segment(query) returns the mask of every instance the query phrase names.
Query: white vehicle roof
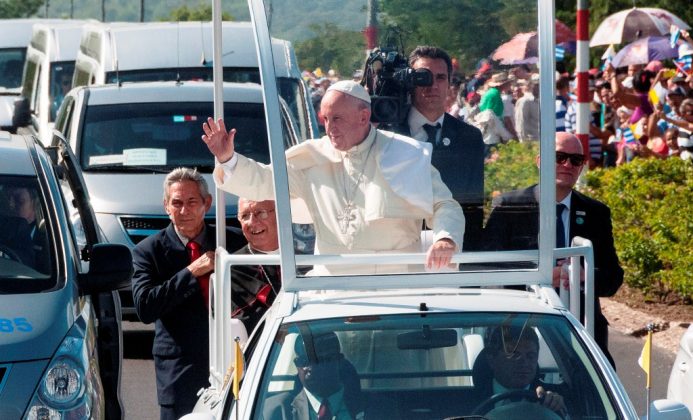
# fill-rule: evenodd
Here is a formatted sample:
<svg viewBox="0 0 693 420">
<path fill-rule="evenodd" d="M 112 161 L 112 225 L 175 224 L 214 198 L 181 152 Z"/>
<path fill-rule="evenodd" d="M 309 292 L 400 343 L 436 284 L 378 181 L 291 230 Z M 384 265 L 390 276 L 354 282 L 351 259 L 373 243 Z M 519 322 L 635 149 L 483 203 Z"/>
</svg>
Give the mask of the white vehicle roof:
<svg viewBox="0 0 693 420">
<path fill-rule="evenodd" d="M 32 18 L 28 19 L 6 19 L 0 20 L 0 48 L 26 47 L 31 39 L 33 26 L 38 23 L 47 24 L 59 24 L 65 22 L 65 20 L 59 19 L 45 19 Z"/>
<path fill-rule="evenodd" d="M 189 81 L 184 82 L 167 81 L 163 82 L 148 82 L 126 83 L 119 85 L 113 84 L 89 87 L 89 105 L 95 105 L 162 102 L 210 102 L 213 98 L 213 83 Z M 251 83 L 237 83 L 225 82 L 224 87 L 224 97 L 226 102 L 255 103 L 262 103 L 262 91 L 260 85 Z"/>
<path fill-rule="evenodd" d="M 22 136 L 13 136 L 8 132 L 4 131 L 0 131 L 0 174 L 28 176 L 36 176 L 36 172 L 30 157 L 28 148 Z"/>
<path fill-rule="evenodd" d="M 33 33 L 31 41 L 31 46 L 42 51 L 48 51 L 50 62 L 73 61 L 76 59 L 83 26 L 88 21 L 72 20 L 66 20 L 59 23 L 43 23 L 35 24 L 33 28 Z M 50 33 L 50 36 L 40 35 Z M 50 41 L 50 45 L 45 43 Z"/>
<path fill-rule="evenodd" d="M 504 289 L 463 289 L 435 288 L 431 289 L 376 291 L 372 290 L 362 291 L 334 291 L 300 292 L 298 296 L 298 305 L 292 314 L 283 320 L 286 322 L 295 322 L 338 317 L 421 313 L 421 304 L 425 303 L 428 313 L 473 312 L 511 312 L 553 314 L 558 315 L 562 313 L 559 309 L 560 302 L 551 300 L 551 293 L 530 292 Z"/>
<path fill-rule="evenodd" d="M 212 42 L 212 26 L 210 22 L 164 22 L 130 23 L 121 22 L 104 24 L 96 23 L 85 26 L 81 46 L 82 53 L 93 56 L 98 54 L 94 49 L 99 47 L 98 37 L 106 37 L 111 46 L 110 55 L 106 47 L 102 58 L 105 71 L 109 72 L 117 70 L 130 71 L 143 69 L 211 66 L 213 61 Z M 258 67 L 254 38 L 250 22 L 222 22 L 223 66 L 228 67 Z M 295 59 L 290 52 L 290 42 L 273 38 L 273 47 L 275 62 L 279 69 L 278 76 L 288 76 Z"/>
</svg>

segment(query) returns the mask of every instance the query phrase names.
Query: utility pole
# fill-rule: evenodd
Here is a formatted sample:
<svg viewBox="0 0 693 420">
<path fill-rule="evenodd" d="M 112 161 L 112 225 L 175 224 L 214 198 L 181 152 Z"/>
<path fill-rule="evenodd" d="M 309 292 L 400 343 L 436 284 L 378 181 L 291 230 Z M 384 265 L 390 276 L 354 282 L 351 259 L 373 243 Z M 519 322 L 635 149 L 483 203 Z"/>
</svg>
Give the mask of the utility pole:
<svg viewBox="0 0 693 420">
<path fill-rule="evenodd" d="M 46 0 L 45 6 L 44 17 L 46 18 L 48 17 L 49 3 L 50 0 Z"/>
<path fill-rule="evenodd" d="M 364 35 L 366 39 L 367 55 L 377 46 L 378 27 L 377 16 L 378 11 L 377 8 L 377 0 L 368 0 L 367 6 L 367 10 L 368 18 L 367 25 L 364 31 Z"/>
<path fill-rule="evenodd" d="M 71 0 L 70 3 L 70 18 L 73 19 L 74 19 L 74 0 Z"/>
<path fill-rule="evenodd" d="M 105 9 L 105 4 L 106 0 L 102 0 L 101 5 L 102 12 L 101 15 L 101 21 L 104 22 L 106 21 L 105 16 L 106 16 Z"/>
<path fill-rule="evenodd" d="M 140 22 L 144 22 L 145 4 L 145 0 L 140 0 Z"/>
</svg>

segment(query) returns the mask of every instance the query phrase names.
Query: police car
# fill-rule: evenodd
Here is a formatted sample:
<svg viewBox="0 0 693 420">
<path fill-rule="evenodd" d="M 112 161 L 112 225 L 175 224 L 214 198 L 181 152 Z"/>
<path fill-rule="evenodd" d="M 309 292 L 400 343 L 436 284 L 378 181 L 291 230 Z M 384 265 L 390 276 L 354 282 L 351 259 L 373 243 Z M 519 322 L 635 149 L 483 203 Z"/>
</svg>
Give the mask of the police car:
<svg viewBox="0 0 693 420">
<path fill-rule="evenodd" d="M 119 300 L 115 290 L 128 284 L 132 271 L 131 254 L 126 246 L 101 243 L 80 172 L 67 145 L 63 141 L 58 147 L 46 149 L 33 137 L 0 133 L 0 419 L 121 418 L 123 411 L 119 393 L 122 352 Z"/>
</svg>

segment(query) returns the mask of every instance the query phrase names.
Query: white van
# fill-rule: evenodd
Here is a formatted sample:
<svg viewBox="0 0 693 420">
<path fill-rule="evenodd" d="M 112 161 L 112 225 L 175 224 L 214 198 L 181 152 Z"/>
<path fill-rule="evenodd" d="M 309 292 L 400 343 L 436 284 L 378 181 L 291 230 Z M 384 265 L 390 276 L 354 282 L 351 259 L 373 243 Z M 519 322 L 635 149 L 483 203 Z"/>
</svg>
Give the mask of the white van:
<svg viewBox="0 0 693 420">
<path fill-rule="evenodd" d="M 76 20 L 66 20 L 59 23 L 43 23 L 34 25 L 31 41 L 27 48 L 22 81 L 21 99 L 16 102 L 13 120 L 13 126 L 21 133 L 29 133 L 35 135 L 45 144 L 50 143 L 54 118 L 65 95 L 70 89 L 74 65 L 81 37 L 82 27 L 86 21 Z"/>
<path fill-rule="evenodd" d="M 33 18 L 31 19 L 6 19 L 0 20 L 0 130 L 6 130 L 12 128 L 12 120 L 14 103 L 21 93 L 22 79 L 22 73 L 26 55 L 26 51 L 32 35 L 32 28 L 35 23 L 51 23 L 62 22 L 56 18 L 50 20 Z"/>
<path fill-rule="evenodd" d="M 98 84 L 146 81 L 189 80 L 212 81 L 212 26 L 210 22 L 150 22 L 146 23 L 96 23 L 85 25 L 75 65 L 73 87 Z M 316 114 L 311 104 L 309 92 L 302 79 L 291 43 L 285 40 L 273 39 L 273 50 L 280 94 L 288 105 L 297 124 L 299 137 L 304 139 L 318 137 Z M 223 52 L 224 82 L 260 83 L 260 78 L 252 28 L 249 22 L 222 22 L 223 37 L 222 42 Z"/>
</svg>

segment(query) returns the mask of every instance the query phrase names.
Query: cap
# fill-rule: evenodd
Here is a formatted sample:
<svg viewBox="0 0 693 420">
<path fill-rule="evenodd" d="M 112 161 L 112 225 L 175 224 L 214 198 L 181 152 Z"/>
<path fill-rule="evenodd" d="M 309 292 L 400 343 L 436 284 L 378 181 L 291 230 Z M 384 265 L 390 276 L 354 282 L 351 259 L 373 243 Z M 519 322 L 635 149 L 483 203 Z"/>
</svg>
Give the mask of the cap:
<svg viewBox="0 0 693 420">
<path fill-rule="evenodd" d="M 693 55 L 693 47 L 687 42 L 685 42 L 678 46 L 678 58 L 680 59 L 688 55 Z"/>
<path fill-rule="evenodd" d="M 666 95 L 669 96 L 680 96 L 685 97 L 686 95 L 686 93 L 684 89 L 680 86 L 677 86 L 672 89 L 668 90 Z"/>
<path fill-rule="evenodd" d="M 349 80 L 343 80 L 333 84 L 328 88 L 326 92 L 334 91 L 338 91 L 363 101 L 370 104 L 371 102 L 369 94 L 363 86 L 353 81 Z"/>
<path fill-rule="evenodd" d="M 502 72 L 503 73 L 498 73 L 493 75 L 490 80 L 489 79 L 488 85 L 492 87 L 497 87 L 502 85 L 508 82 L 510 82 L 506 73 Z"/>
</svg>

